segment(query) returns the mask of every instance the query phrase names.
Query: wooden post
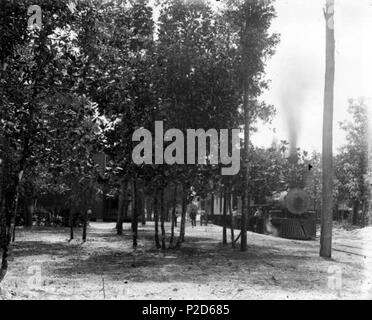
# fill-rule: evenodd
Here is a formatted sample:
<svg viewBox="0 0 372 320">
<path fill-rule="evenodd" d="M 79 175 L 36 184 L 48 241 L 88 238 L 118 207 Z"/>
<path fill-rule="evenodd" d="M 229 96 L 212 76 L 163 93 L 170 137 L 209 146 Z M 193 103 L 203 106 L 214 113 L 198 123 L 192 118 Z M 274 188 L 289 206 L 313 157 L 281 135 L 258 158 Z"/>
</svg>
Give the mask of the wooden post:
<svg viewBox="0 0 372 320">
<path fill-rule="evenodd" d="M 249 214 L 250 196 L 249 188 L 250 170 L 249 155 L 250 133 L 250 120 L 249 89 L 249 81 L 248 76 L 246 73 L 249 68 L 249 51 L 250 49 L 245 38 L 245 35 L 248 31 L 248 20 L 243 22 L 241 39 L 242 51 L 242 64 L 243 86 L 243 99 L 244 121 L 244 151 L 245 173 L 243 197 L 244 206 L 242 206 L 241 219 L 241 244 L 240 248 L 242 252 L 247 250 L 247 222 Z"/>
<path fill-rule="evenodd" d="M 320 249 L 320 256 L 329 258 L 331 257 L 332 237 L 332 225 L 333 217 L 332 213 L 333 199 L 333 154 L 332 150 L 333 146 L 332 140 L 333 122 L 334 88 L 335 64 L 335 48 L 334 25 L 333 21 L 334 13 L 334 0 L 326 0 L 326 6 L 324 12 L 326 27 L 326 64 L 325 79 L 324 102 L 323 125 L 322 167 L 322 201 L 321 224 Z"/>
</svg>

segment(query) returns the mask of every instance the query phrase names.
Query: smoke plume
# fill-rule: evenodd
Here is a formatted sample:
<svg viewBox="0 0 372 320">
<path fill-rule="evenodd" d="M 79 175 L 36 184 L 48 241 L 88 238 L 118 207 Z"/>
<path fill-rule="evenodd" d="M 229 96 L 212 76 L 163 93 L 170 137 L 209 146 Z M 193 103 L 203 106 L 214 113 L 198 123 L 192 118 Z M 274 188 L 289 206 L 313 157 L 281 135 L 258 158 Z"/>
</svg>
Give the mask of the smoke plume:
<svg viewBox="0 0 372 320">
<path fill-rule="evenodd" d="M 284 118 L 288 132 L 290 145 L 289 154 L 291 157 L 295 155 L 298 144 L 298 139 L 301 133 L 302 120 L 302 115 L 304 111 L 304 103 L 309 92 L 310 84 L 309 66 L 303 61 L 292 59 L 289 67 L 287 68 L 288 72 L 283 78 L 280 89 L 280 95 L 281 109 L 283 112 Z M 307 111 L 311 113 L 311 110 Z"/>
</svg>

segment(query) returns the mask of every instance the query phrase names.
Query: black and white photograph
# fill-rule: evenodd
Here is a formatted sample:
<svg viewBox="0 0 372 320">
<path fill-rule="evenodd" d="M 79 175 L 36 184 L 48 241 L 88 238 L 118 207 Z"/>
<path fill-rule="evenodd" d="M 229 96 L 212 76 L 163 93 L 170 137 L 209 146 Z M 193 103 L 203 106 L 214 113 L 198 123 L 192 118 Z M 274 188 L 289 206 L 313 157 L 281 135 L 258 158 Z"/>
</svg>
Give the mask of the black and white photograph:
<svg viewBox="0 0 372 320">
<path fill-rule="evenodd" d="M 232 303 L 269 300 L 372 300 L 372 0 L 0 0 L 0 300 L 125 300 L 136 304 L 138 318 L 194 316 L 237 317 Z"/>
</svg>

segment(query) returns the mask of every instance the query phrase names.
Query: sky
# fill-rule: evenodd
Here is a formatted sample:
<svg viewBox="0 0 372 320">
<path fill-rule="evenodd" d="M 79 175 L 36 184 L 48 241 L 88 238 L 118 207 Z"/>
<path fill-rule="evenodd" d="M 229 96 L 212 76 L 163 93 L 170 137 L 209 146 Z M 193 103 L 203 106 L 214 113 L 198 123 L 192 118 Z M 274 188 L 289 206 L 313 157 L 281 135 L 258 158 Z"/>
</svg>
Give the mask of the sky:
<svg viewBox="0 0 372 320">
<path fill-rule="evenodd" d="M 325 61 L 325 23 L 323 14 L 324 0 L 277 0 L 275 5 L 277 12 L 277 18 L 273 21 L 271 31 L 280 34 L 281 38 L 276 53 L 267 63 L 267 78 L 271 80 L 270 89 L 260 98 L 276 107 L 277 114 L 271 124 L 259 124 L 258 132 L 254 134 L 252 139 L 254 144 L 266 147 L 271 145 L 273 139 L 289 141 L 289 122 L 293 124 L 298 133 L 297 146 L 309 151 L 314 150 L 321 151 L 322 145 L 322 125 Z M 367 105 L 372 102 L 372 0 L 336 0 L 335 15 L 336 61 L 334 115 L 334 152 L 344 143 L 345 135 L 343 131 L 339 129 L 339 122 L 349 118 L 347 111 L 349 98 L 367 97 Z"/>
<path fill-rule="evenodd" d="M 323 11 L 326 0 L 276 0 L 274 4 L 278 16 L 272 21 L 271 32 L 280 34 L 280 42 L 277 47 L 275 55 L 267 62 L 266 73 L 266 78 L 271 81 L 269 90 L 265 92 L 260 99 L 274 106 L 276 110 L 276 115 L 271 123 L 258 123 L 258 131 L 252 135 L 252 141 L 256 146 L 269 147 L 274 140 L 289 140 L 289 122 L 297 133 L 297 147 L 309 151 L 322 151 L 322 129 L 325 63 L 325 23 Z M 333 136 L 333 148 L 335 153 L 345 140 L 345 133 L 339 128 L 339 122 L 351 118 L 347 112 L 349 99 L 365 98 L 367 104 L 372 105 L 372 0 L 335 0 L 335 23 L 336 55 L 335 90 Z M 216 9 L 220 3 L 216 0 L 208 0 Z M 155 7 L 154 15 L 156 20 L 159 13 Z"/>
</svg>

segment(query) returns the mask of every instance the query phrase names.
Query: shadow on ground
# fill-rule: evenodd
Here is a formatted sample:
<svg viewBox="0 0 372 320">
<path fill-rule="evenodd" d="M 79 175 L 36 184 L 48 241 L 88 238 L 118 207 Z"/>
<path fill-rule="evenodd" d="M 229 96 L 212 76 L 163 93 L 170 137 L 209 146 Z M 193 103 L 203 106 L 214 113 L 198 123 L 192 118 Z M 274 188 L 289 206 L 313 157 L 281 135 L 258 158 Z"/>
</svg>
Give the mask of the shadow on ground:
<svg viewBox="0 0 372 320">
<path fill-rule="evenodd" d="M 204 283 L 215 280 L 217 273 L 221 280 L 250 276 L 255 282 L 255 274 L 267 271 L 267 279 L 263 282 L 272 281 L 277 286 L 279 283 L 272 274 L 274 269 L 277 274 L 288 269 L 302 273 L 301 266 L 313 258 L 306 247 L 292 252 L 263 244 L 251 244 L 246 252 L 240 252 L 238 248 L 234 249 L 229 246 L 224 246 L 206 234 L 201 235 L 189 235 L 180 249 L 157 250 L 154 246 L 153 230 L 149 228 L 143 228 L 139 233 L 140 244 L 138 251 L 134 254 L 131 244 L 131 234 L 127 229 L 122 236 L 116 235 L 114 230 L 109 229 L 104 231 L 91 228 L 88 235 L 88 241 L 83 245 L 79 238 L 80 230 L 76 230 L 76 239 L 71 244 L 67 241 L 70 230 L 53 228 L 49 229 L 41 228 L 35 230 L 24 230 L 20 240 L 14 244 L 13 251 L 15 259 L 33 256 L 36 262 L 40 255 L 49 255 L 58 259 L 45 265 L 46 273 L 58 278 L 74 278 L 96 276 L 103 276 L 108 280 L 127 279 L 128 281 L 143 282 L 149 281 L 156 282 L 166 282 L 178 281 Z M 27 240 L 31 234 L 33 239 L 39 235 L 43 240 Z M 257 279 L 256 283 L 262 281 Z M 285 287 L 285 283 L 280 284 Z"/>
</svg>

